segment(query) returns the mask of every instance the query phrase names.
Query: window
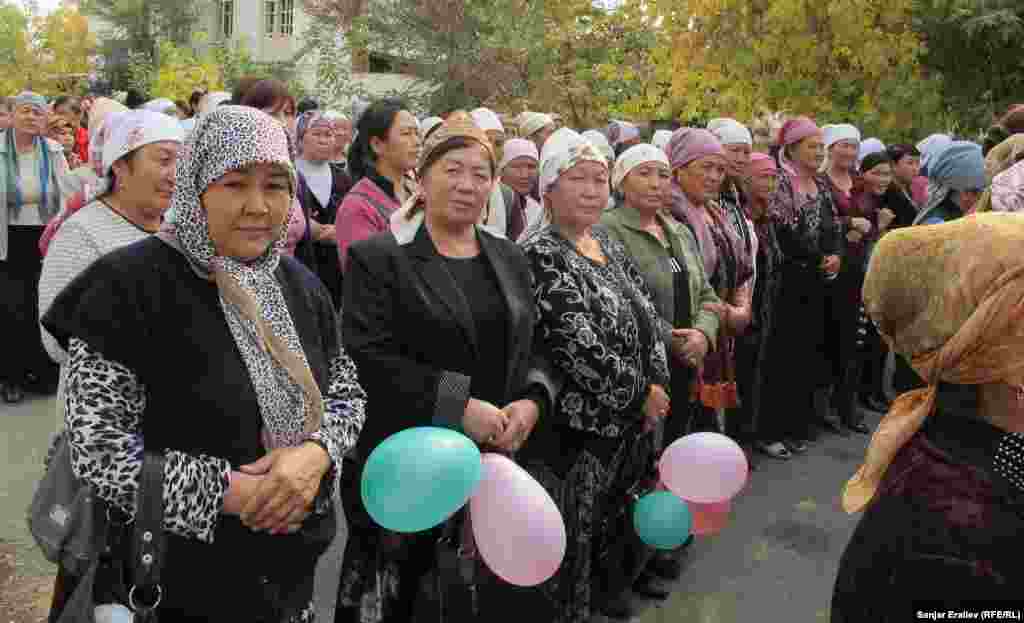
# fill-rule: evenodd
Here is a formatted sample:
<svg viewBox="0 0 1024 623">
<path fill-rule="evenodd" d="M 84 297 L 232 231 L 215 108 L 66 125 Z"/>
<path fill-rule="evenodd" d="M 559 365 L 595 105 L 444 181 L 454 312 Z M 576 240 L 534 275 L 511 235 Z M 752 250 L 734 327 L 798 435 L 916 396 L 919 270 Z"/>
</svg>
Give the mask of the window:
<svg viewBox="0 0 1024 623">
<path fill-rule="evenodd" d="M 282 35 L 289 36 L 293 34 L 294 26 L 294 0 L 265 0 L 265 33 L 268 35 Z"/>
<path fill-rule="evenodd" d="M 229 39 L 233 36 L 234 16 L 234 0 L 221 0 L 219 17 L 220 19 L 220 31 L 224 39 Z"/>
</svg>

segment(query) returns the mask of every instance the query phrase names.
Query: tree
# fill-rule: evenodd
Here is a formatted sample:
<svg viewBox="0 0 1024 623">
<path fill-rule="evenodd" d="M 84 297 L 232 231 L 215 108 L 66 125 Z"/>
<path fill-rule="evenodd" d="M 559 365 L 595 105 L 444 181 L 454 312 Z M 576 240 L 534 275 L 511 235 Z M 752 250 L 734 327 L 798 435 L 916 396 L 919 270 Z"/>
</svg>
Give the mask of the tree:
<svg viewBox="0 0 1024 623">
<path fill-rule="evenodd" d="M 826 121 L 852 121 L 869 133 L 885 130 L 888 136 L 909 134 L 919 129 L 907 124 L 932 123 L 939 113 L 939 102 L 932 92 L 934 86 L 920 71 L 919 56 L 923 49 L 918 34 L 911 28 L 912 0 L 821 0 L 814 2 L 803 0 L 650 0 L 655 12 L 660 16 L 667 39 L 662 43 L 669 51 L 658 56 L 666 76 L 671 76 L 670 97 L 684 114 L 710 114 L 750 119 L 764 110 L 783 110 L 814 115 Z"/>
<path fill-rule="evenodd" d="M 640 0 L 624 0 L 612 11 L 599 6 L 590 0 L 567 0 L 563 2 L 548 2 L 545 8 L 545 51 L 543 77 L 531 86 L 530 105 L 533 109 L 561 113 L 575 128 L 605 124 L 610 116 L 643 117 L 662 115 L 667 100 L 668 78 L 656 62 L 660 30 Z"/>
<path fill-rule="evenodd" d="M 8 2 L 0 2 L 0 93 L 5 94 L 15 93 L 26 87 L 27 69 L 23 64 L 30 56 L 30 36 L 28 28 L 29 22 L 28 18 L 19 6 Z"/>
<path fill-rule="evenodd" d="M 1016 0 L 990 0 L 983 2 L 960 0 L 916 0 L 914 27 L 927 46 L 920 60 L 923 67 L 939 81 L 944 105 L 953 112 L 958 127 L 963 131 L 973 132 L 982 130 L 1010 104 L 1022 102 L 1021 94 L 1024 90 L 1024 60 L 1020 53 L 1020 42 L 1024 34 L 1024 6 Z"/>
<path fill-rule="evenodd" d="M 71 92 L 79 89 L 85 84 L 95 65 L 94 59 L 97 49 L 96 37 L 90 32 L 87 19 L 75 9 L 61 8 L 43 18 L 36 36 L 42 61 L 40 65 L 43 79 L 47 81 L 50 90 L 58 92 Z"/>
<path fill-rule="evenodd" d="M 101 18 L 113 27 L 113 32 L 106 38 L 101 47 L 101 54 L 110 61 L 106 68 L 109 81 L 118 88 L 127 87 L 132 80 L 126 63 L 131 56 L 136 63 L 140 53 L 155 63 L 162 39 L 180 46 L 188 46 L 191 42 L 193 30 L 201 11 L 210 0 L 82 0 L 83 13 Z"/>
</svg>

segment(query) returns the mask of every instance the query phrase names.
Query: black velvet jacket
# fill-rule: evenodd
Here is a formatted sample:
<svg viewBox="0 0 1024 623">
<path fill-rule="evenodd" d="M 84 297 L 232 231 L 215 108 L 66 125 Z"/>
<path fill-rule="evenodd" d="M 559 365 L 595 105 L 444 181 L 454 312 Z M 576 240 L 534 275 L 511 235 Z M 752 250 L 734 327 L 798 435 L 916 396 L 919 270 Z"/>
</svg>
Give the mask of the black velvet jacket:
<svg viewBox="0 0 1024 623">
<path fill-rule="evenodd" d="M 841 560 L 832 601 L 832 623 L 916 621 L 912 614 L 922 607 L 921 600 L 939 600 L 952 607 L 972 601 L 987 609 L 1001 605 L 995 600 L 1020 599 L 1024 570 L 1024 558 L 1019 550 L 1024 529 L 1024 435 L 1006 433 L 976 417 L 976 406 L 947 392 L 940 392 L 939 411 L 931 416 L 922 430 L 902 449 L 886 473 L 878 495 L 861 520 Z"/>
</svg>

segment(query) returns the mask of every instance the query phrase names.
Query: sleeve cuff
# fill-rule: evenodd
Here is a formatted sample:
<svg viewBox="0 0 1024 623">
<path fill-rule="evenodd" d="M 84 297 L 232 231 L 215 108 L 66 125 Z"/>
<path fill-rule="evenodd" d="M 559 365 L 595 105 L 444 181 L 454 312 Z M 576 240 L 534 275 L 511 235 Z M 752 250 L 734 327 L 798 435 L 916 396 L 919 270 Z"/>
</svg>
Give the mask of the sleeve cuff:
<svg viewBox="0 0 1024 623">
<path fill-rule="evenodd" d="M 461 422 L 469 396 L 471 378 L 460 373 L 449 371 L 442 371 L 437 386 L 437 392 L 432 421 L 433 425 L 461 431 Z"/>
</svg>

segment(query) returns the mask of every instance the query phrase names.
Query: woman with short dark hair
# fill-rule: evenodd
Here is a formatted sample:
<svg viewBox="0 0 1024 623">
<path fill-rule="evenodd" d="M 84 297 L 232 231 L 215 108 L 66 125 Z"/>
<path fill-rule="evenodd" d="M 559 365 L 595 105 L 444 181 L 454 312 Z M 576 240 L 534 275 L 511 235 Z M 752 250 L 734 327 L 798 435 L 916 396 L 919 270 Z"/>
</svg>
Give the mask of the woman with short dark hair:
<svg viewBox="0 0 1024 623">
<path fill-rule="evenodd" d="M 407 175 L 417 167 L 420 146 L 418 122 L 403 102 L 393 99 L 384 99 L 373 103 L 360 115 L 356 127 L 356 133 L 348 153 L 348 170 L 355 184 L 343 201 L 338 211 L 335 230 L 340 264 L 345 271 L 348 249 L 351 244 L 389 230 L 390 218 L 415 191 Z"/>
</svg>

